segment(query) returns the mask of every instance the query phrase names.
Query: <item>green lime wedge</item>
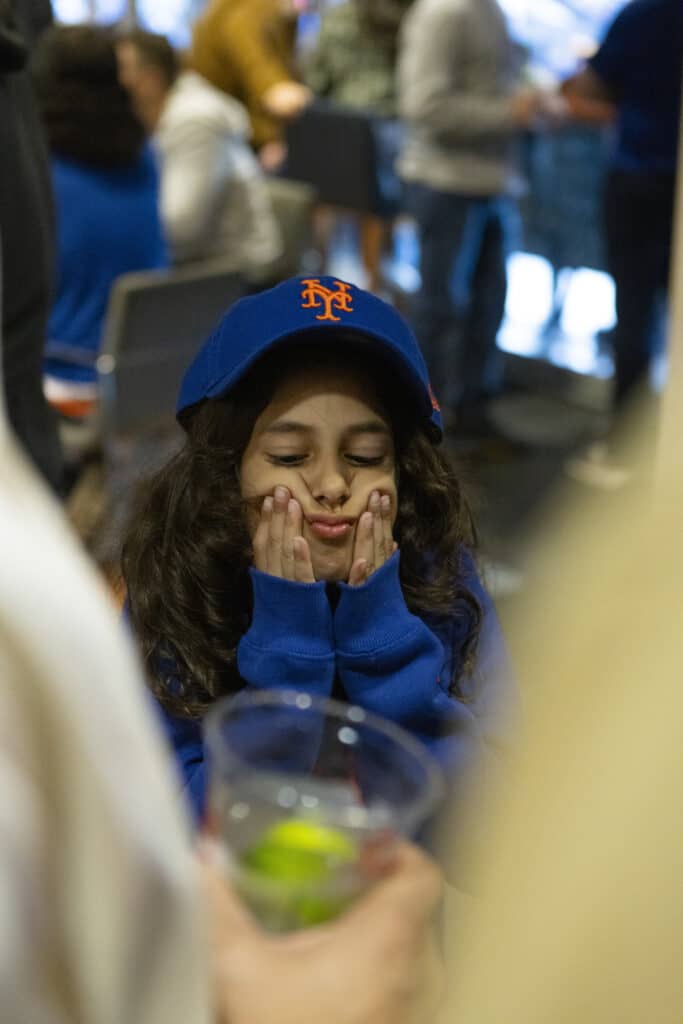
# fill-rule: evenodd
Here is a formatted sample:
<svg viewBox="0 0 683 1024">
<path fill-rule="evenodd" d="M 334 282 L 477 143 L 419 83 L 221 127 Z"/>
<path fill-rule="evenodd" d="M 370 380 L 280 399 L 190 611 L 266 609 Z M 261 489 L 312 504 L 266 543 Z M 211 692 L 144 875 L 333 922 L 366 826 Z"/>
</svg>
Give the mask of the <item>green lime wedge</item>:
<svg viewBox="0 0 683 1024">
<path fill-rule="evenodd" d="M 262 838 L 243 855 L 242 862 L 246 867 L 274 880 L 302 882 L 321 882 L 329 878 L 339 867 L 353 863 L 358 857 L 358 845 L 345 834 L 333 828 L 302 819 L 292 818 L 278 822 L 266 830 Z"/>
<path fill-rule="evenodd" d="M 259 841 L 242 856 L 241 863 L 245 873 L 242 877 L 240 887 L 244 896 L 264 923 L 275 930 L 308 927 L 332 920 L 348 906 L 357 887 L 347 879 L 340 889 L 336 886 L 338 870 L 354 865 L 359 853 L 357 842 L 333 828 L 302 819 L 291 818 L 279 822 L 267 829 Z"/>
</svg>

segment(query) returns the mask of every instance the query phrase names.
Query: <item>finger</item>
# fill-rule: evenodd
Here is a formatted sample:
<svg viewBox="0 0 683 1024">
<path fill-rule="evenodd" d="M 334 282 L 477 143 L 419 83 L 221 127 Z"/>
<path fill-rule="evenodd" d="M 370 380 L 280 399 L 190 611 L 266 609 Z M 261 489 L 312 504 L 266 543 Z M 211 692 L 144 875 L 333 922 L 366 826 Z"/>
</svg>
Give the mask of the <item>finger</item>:
<svg viewBox="0 0 683 1024">
<path fill-rule="evenodd" d="M 260 520 L 252 542 L 255 568 L 263 572 L 268 572 L 268 563 L 267 548 L 272 516 L 273 502 L 272 497 L 268 496 L 263 501 Z"/>
<path fill-rule="evenodd" d="M 381 516 L 383 535 L 383 543 L 385 555 L 385 560 L 390 558 L 395 549 L 393 537 L 391 518 L 391 509 L 392 503 L 390 495 L 381 495 Z"/>
<path fill-rule="evenodd" d="M 216 866 L 202 857 L 198 863 L 200 886 L 215 946 L 220 947 L 261 934 L 261 929 L 246 906 L 237 895 Z"/>
<path fill-rule="evenodd" d="M 273 499 L 273 508 L 267 550 L 268 574 L 282 577 L 282 551 L 285 523 L 289 498 L 289 491 L 284 487 L 279 486 L 275 488 Z"/>
<path fill-rule="evenodd" d="M 385 563 L 387 557 L 384 545 L 384 531 L 382 519 L 381 501 L 381 497 L 378 491 L 374 491 L 370 498 L 369 507 L 373 517 L 373 547 L 374 557 L 373 561 L 375 570 Z"/>
<path fill-rule="evenodd" d="M 362 513 L 359 519 L 357 528 L 352 562 L 364 561 L 366 564 L 366 576 L 371 572 L 374 565 L 373 520 L 373 514 L 369 511 Z"/>
<path fill-rule="evenodd" d="M 357 586 L 361 585 L 366 581 L 368 573 L 368 562 L 364 559 L 360 559 L 353 562 L 350 572 L 348 582 L 352 586 Z"/>
<path fill-rule="evenodd" d="M 291 497 L 288 503 L 283 534 L 282 555 L 282 574 L 285 579 L 295 580 L 294 537 L 301 534 L 301 509 L 299 503 Z"/>
<path fill-rule="evenodd" d="M 311 583 L 315 582 L 315 578 L 308 544 L 302 536 L 296 536 L 293 541 L 294 565 L 294 579 L 299 582 L 304 583 Z"/>
</svg>

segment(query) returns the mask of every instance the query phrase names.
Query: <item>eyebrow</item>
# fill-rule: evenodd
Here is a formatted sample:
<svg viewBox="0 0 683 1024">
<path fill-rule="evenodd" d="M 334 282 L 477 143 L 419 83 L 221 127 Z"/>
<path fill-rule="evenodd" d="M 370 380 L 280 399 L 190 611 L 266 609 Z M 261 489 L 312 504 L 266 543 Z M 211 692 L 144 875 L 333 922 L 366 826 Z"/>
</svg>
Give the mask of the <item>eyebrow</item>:
<svg viewBox="0 0 683 1024">
<path fill-rule="evenodd" d="M 275 422 L 265 430 L 264 434 L 286 435 L 296 433 L 310 433 L 314 429 L 309 425 L 295 421 L 281 420 Z M 371 420 L 351 425 L 344 433 L 348 435 L 371 434 L 389 436 L 391 432 L 387 426 L 379 420 Z"/>
</svg>

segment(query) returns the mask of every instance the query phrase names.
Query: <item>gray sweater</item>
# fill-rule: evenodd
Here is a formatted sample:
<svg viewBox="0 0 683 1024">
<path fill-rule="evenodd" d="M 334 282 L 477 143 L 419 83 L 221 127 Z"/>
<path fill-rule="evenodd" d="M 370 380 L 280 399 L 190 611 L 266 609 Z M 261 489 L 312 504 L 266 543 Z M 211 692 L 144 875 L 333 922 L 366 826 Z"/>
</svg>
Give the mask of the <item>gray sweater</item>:
<svg viewBox="0 0 683 1024">
<path fill-rule="evenodd" d="M 510 113 L 510 98 L 515 87 L 515 55 L 504 15 L 496 0 L 416 0 L 403 23 L 398 70 L 399 110 L 406 124 L 406 143 L 397 168 L 405 181 L 422 183 L 438 190 L 487 196 L 506 191 L 512 174 L 511 161 L 512 139 L 515 129 Z"/>
</svg>

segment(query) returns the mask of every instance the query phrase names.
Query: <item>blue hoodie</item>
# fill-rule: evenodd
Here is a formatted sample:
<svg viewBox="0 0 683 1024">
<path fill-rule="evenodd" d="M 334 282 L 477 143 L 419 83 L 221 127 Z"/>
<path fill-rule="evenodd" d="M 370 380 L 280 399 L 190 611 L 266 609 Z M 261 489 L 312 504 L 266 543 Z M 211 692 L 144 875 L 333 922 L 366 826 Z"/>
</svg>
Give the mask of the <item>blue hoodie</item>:
<svg viewBox="0 0 683 1024">
<path fill-rule="evenodd" d="M 399 551 L 358 588 L 340 582 L 337 606 L 333 612 L 324 581 L 303 585 L 251 569 L 254 602 L 252 623 L 238 645 L 238 668 L 247 688 L 292 688 L 319 696 L 330 696 L 336 681 L 346 699 L 399 724 L 426 745 L 464 796 L 474 783 L 475 774 L 508 748 L 517 711 L 517 693 L 501 629 L 492 601 L 479 580 L 471 556 L 464 555 L 464 583 L 478 599 L 483 614 L 475 672 L 460 683 L 466 701 L 448 695 L 451 679 L 459 674 L 464 646 L 472 627 L 471 613 L 464 602 L 447 621 L 424 620 L 408 611 L 399 580 Z M 164 711 L 163 721 L 180 766 L 184 787 L 197 820 L 201 821 L 205 808 L 207 777 L 201 721 L 175 718 Z"/>
</svg>

